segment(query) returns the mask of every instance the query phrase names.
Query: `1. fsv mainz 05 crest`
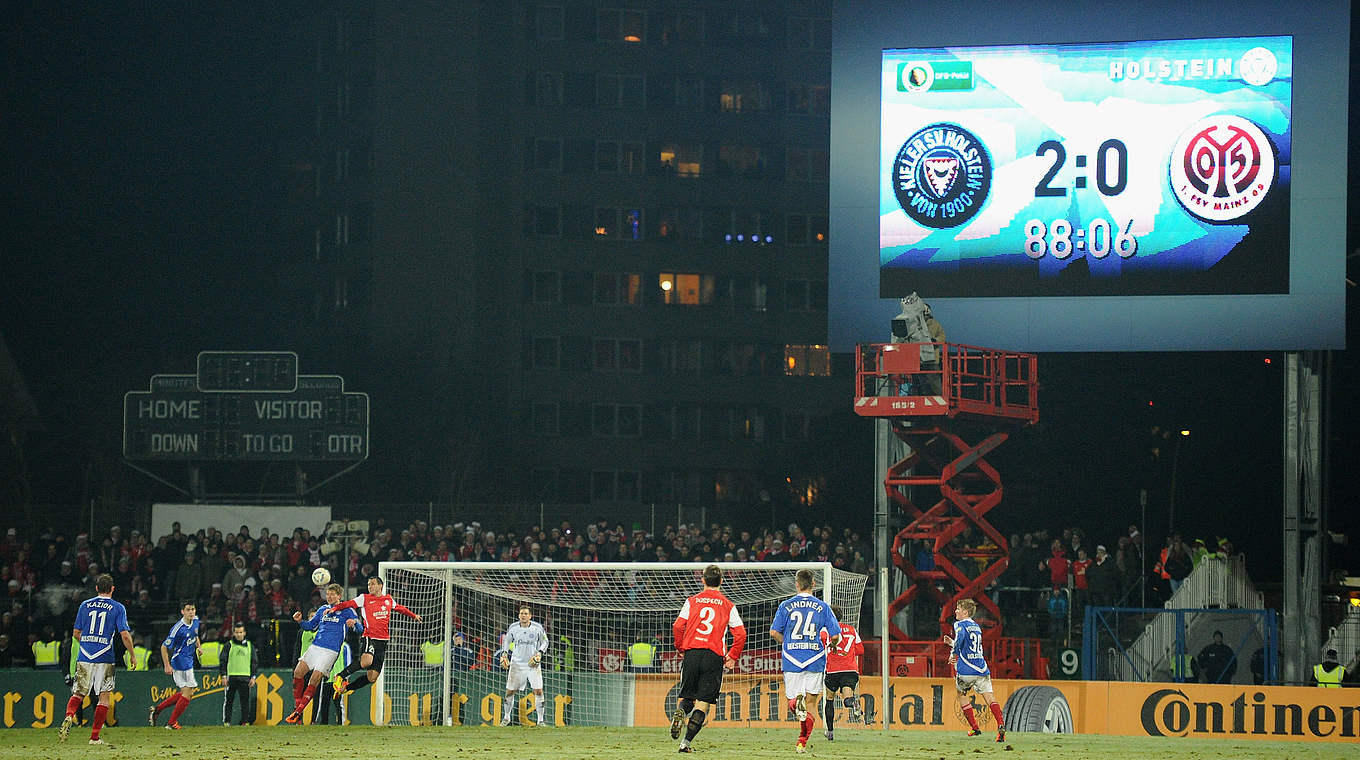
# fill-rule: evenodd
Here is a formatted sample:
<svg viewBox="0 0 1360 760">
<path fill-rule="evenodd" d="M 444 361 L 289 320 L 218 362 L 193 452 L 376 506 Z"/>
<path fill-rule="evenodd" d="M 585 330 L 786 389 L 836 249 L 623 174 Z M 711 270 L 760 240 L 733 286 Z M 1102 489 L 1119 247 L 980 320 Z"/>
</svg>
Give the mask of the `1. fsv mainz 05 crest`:
<svg viewBox="0 0 1360 760">
<path fill-rule="evenodd" d="M 897 154 L 893 168 L 893 185 L 897 200 L 909 217 L 921 225 L 937 229 L 958 227 L 976 215 L 987 198 L 992 177 L 991 159 L 984 145 L 974 134 L 960 126 L 948 123 L 936 123 L 920 129 L 907 139 Z"/>
<path fill-rule="evenodd" d="M 1265 133 L 1252 121 L 1233 115 L 1221 114 L 1205 118 L 1189 126 L 1176 142 L 1169 159 L 1169 179 L 1173 192 L 1186 210 L 1204 221 L 1220 223 L 1230 221 L 1246 215 L 1261 204 L 1275 181 L 1276 163 L 1273 147 Z"/>
</svg>

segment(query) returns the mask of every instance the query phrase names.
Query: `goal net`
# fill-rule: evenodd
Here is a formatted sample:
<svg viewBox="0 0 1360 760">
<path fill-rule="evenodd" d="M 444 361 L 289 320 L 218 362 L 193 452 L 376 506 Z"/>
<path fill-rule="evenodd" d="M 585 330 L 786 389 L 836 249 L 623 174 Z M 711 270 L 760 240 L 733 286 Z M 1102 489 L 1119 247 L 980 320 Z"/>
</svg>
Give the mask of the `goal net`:
<svg viewBox="0 0 1360 760">
<path fill-rule="evenodd" d="M 701 573 L 708 563 L 555 563 L 383 562 L 378 568 L 387 590 L 399 602 L 422 616 L 421 623 L 397 614 L 391 618 L 391 639 L 382 674 L 375 688 L 374 720 L 391 725 L 494 725 L 503 721 L 508 677 L 495 658 L 502 637 L 526 604 L 548 635 L 549 646 L 538 668 L 543 678 L 543 717 L 548 725 L 612 726 L 667 725 L 677 697 L 681 658 L 674 645 L 671 626 L 685 600 L 702 588 Z M 834 569 L 827 563 L 715 563 L 724 571 L 723 590 L 737 606 L 748 633 L 746 648 L 734 672 L 725 677 L 723 695 L 709 719 L 720 723 L 784 719 L 780 655 L 768 632 L 779 603 L 794 594 L 794 575 L 800 568 L 812 570 L 817 580 L 814 593 L 832 603 L 844 621 L 858 626 L 866 576 Z M 535 696 L 527 687 L 511 695 L 511 724 L 529 725 L 537 720 Z M 644 665 L 651 647 L 655 647 L 651 665 Z"/>
</svg>

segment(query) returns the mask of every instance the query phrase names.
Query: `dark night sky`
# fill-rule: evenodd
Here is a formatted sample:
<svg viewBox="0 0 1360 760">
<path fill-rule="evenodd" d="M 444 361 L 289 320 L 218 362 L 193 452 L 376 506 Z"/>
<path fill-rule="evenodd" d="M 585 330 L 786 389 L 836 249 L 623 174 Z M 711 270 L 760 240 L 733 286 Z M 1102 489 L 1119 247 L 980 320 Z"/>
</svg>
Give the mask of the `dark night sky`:
<svg viewBox="0 0 1360 760">
<path fill-rule="evenodd" d="M 80 498 L 85 464 L 92 459 L 117 468 L 122 392 L 143 387 L 154 372 L 186 371 L 198 350 L 213 348 L 287 348 L 269 272 L 280 249 L 272 209 L 281 157 L 275 134 L 285 98 L 279 84 L 290 48 L 284 11 L 237 10 L 231 5 L 114 7 L 122 4 L 91 3 L 78 8 L 38 2 L 13 7 L 4 35 L 0 114 L 5 146 L 0 161 L 0 207 L 6 237 L 0 257 L 0 327 L 49 427 L 34 458 L 36 501 L 70 502 Z M 1040 359 L 1043 422 L 1022 433 L 997 456 L 1012 498 L 995 516 L 1006 530 L 1081 524 L 1101 540 L 1135 519 L 1149 425 L 1191 428 L 1178 459 L 1177 523 L 1194 536 L 1229 535 L 1250 555 L 1253 573 L 1264 580 L 1280 578 L 1281 353 L 1044 355 Z M 1359 374 L 1354 351 L 1336 352 L 1332 422 L 1332 526 L 1352 532 L 1360 545 L 1359 489 L 1354 483 L 1356 403 L 1347 392 Z M 1360 575 L 1360 550 L 1336 557 Z M 1357 85 L 1352 77 L 1351 132 L 1357 132 Z M 1355 209 L 1351 209 L 1349 251 L 1360 240 Z M 1149 534 L 1160 535 L 1165 515 L 1149 514 Z M 1351 187 L 1360 157 L 1351 149 Z"/>
</svg>

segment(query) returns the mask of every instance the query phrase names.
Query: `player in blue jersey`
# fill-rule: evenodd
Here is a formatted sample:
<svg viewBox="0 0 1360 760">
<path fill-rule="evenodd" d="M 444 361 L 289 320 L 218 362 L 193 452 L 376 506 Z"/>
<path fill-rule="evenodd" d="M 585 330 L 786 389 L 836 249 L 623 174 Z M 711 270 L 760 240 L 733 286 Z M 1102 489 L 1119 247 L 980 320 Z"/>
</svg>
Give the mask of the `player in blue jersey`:
<svg viewBox="0 0 1360 760">
<path fill-rule="evenodd" d="M 199 636 L 200 622 L 195 614 L 196 608 L 193 601 L 185 600 L 181 606 L 181 619 L 176 621 L 160 648 L 164 670 L 167 675 L 171 675 L 178 690 L 160 703 L 149 708 L 149 724 L 154 728 L 158 714 L 168 708 L 174 707 L 166 729 L 180 730 L 179 718 L 188 706 L 197 686 L 193 668 L 195 654 L 201 655 Z"/>
<path fill-rule="evenodd" d="M 75 679 L 59 734 L 60 740 L 65 741 L 76 722 L 76 713 L 87 695 L 97 698 L 89 744 L 107 745 L 100 734 L 110 708 L 111 696 L 115 688 L 114 665 L 114 636 L 120 637 L 128 656 L 130 668 L 136 666 L 134 643 L 128 624 L 125 606 L 112 599 L 114 585 L 112 575 L 100 574 L 95 581 L 96 596 L 82 602 L 78 608 L 73 629 L 73 638 L 77 644 Z"/>
<path fill-rule="evenodd" d="M 1003 715 L 1000 705 L 995 701 L 989 668 L 983 653 L 981 627 L 971 618 L 978 606 L 973 599 L 963 599 L 956 604 L 953 636 L 944 636 L 945 642 L 951 646 L 950 664 L 955 667 L 958 705 L 971 728 L 967 736 L 976 736 L 982 733 L 977 722 L 972 702 L 967 695 L 971 689 L 984 699 L 996 721 L 997 729 L 996 742 L 1003 742 L 1005 737 Z"/>
<path fill-rule="evenodd" d="M 326 587 L 327 604 L 320 606 L 309 620 L 303 622 L 301 612 L 294 612 L 293 617 L 303 630 L 316 632 L 310 645 L 299 660 L 294 671 L 294 696 L 295 708 L 285 719 L 285 723 L 294 724 L 301 722 L 303 712 L 314 697 L 319 685 L 329 674 L 344 643 L 348 628 L 363 633 L 363 625 L 355 609 L 347 608 L 337 611 L 333 609 L 341 600 L 343 589 L 339 584 L 333 583 Z M 312 675 L 307 678 L 309 669 Z"/>
<path fill-rule="evenodd" d="M 798 753 L 804 753 L 813 728 L 818 699 L 823 691 L 828 649 L 836 646 L 840 641 L 841 628 L 828 603 L 812 595 L 814 576 L 810 570 L 802 569 L 795 576 L 796 595 L 781 603 L 771 625 L 771 635 L 781 647 L 786 698 L 800 725 L 800 733 L 795 748 Z M 825 643 L 821 637 L 824 630 L 828 638 Z"/>
</svg>

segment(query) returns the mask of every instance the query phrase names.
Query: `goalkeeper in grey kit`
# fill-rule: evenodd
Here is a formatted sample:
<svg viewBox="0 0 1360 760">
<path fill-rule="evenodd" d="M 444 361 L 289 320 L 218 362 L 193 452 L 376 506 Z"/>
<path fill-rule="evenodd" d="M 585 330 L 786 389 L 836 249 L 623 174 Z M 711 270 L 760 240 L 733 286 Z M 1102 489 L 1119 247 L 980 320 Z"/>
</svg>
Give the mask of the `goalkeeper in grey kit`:
<svg viewBox="0 0 1360 760">
<path fill-rule="evenodd" d="M 541 660 L 549 645 L 548 638 L 542 626 L 533 620 L 530 608 L 526 605 L 520 608 L 517 622 L 512 623 L 504 635 L 501 647 L 496 653 L 496 657 L 502 667 L 508 669 L 503 717 L 499 725 L 508 726 L 516 701 L 514 695 L 526 686 L 532 688 L 535 698 L 536 723 L 540 726 L 546 726 Z"/>
</svg>

